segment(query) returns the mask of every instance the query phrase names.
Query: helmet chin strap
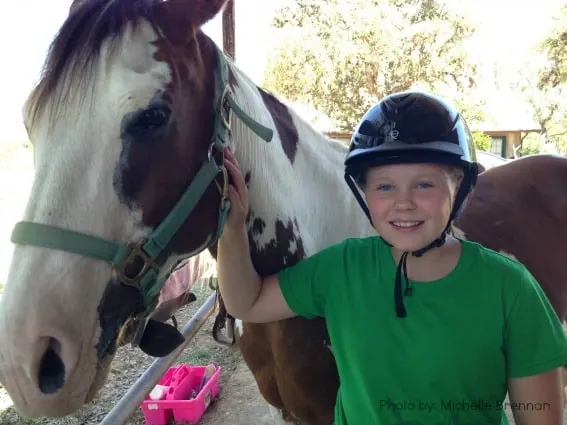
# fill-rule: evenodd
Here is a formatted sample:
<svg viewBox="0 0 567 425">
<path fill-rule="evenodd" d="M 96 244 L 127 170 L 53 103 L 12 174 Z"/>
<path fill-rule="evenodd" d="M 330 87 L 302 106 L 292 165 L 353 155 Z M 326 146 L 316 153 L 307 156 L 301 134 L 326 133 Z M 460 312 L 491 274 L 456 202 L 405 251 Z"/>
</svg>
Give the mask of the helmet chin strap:
<svg viewBox="0 0 567 425">
<path fill-rule="evenodd" d="M 407 258 L 409 254 L 413 255 L 415 257 L 420 257 L 433 248 L 441 247 L 445 243 L 451 221 L 450 220 L 440 236 L 424 247 L 415 251 L 407 251 L 403 252 L 397 267 L 396 275 L 395 279 L 394 296 L 396 315 L 401 318 L 406 317 L 407 315 L 403 299 L 404 296 L 411 296 L 412 292 L 412 288 L 409 284 L 409 280 L 407 276 Z M 405 279 L 405 289 L 402 295 L 402 279 Z M 391 247 L 394 246 L 381 237 L 384 242 Z"/>
</svg>

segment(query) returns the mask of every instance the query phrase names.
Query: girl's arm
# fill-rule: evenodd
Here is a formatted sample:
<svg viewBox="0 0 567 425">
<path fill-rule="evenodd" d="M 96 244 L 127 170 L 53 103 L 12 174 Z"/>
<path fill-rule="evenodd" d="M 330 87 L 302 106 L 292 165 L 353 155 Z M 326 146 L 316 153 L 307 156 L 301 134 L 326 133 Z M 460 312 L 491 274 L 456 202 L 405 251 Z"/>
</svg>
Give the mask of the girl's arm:
<svg viewBox="0 0 567 425">
<path fill-rule="evenodd" d="M 545 372 L 531 376 L 509 379 L 508 383 L 509 397 L 516 425 L 563 425 L 564 395 L 562 373 L 562 368 L 556 368 Z"/>
<path fill-rule="evenodd" d="M 246 224 L 246 217 L 248 213 L 248 192 L 243 178 L 233 153 L 228 149 L 225 153 L 225 165 L 232 178 L 233 184 L 229 186 L 229 192 L 231 207 L 223 233 L 218 243 L 217 258 L 217 271 L 219 288 L 228 312 L 236 318 L 250 322 L 266 322 L 279 320 L 295 316 L 286 302 L 281 290 L 277 275 L 273 275 L 261 278 L 256 271 L 251 259 Z"/>
</svg>

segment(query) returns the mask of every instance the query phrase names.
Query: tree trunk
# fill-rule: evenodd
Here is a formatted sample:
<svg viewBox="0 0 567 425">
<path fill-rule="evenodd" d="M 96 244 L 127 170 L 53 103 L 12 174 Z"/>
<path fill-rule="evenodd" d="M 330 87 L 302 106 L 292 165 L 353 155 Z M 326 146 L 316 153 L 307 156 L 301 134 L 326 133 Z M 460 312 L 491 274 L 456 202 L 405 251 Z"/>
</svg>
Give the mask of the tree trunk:
<svg viewBox="0 0 567 425">
<path fill-rule="evenodd" d="M 235 19 L 234 0 L 229 0 L 226 5 L 223 11 L 222 20 L 223 42 L 223 49 L 225 53 L 231 57 L 234 62 L 235 58 Z"/>
</svg>

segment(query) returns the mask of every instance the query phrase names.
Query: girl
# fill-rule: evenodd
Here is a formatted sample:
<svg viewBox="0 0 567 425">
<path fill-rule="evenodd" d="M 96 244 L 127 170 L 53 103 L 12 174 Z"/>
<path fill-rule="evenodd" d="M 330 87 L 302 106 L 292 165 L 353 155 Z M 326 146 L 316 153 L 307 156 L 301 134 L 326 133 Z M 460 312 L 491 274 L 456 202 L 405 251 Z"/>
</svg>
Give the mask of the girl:
<svg viewBox="0 0 567 425">
<path fill-rule="evenodd" d="M 567 341 L 558 318 L 537 282 L 522 264 L 473 242 L 460 240 L 451 235 L 451 225 L 476 182 L 478 172 L 471 135 L 461 114 L 441 98 L 422 92 L 402 92 L 384 98 L 365 114 L 353 135 L 345 165 L 345 179 L 379 236 L 348 240 L 328 248 L 275 275 L 260 277 L 251 263 L 245 220 L 248 210 L 247 190 L 233 153 L 227 152 L 225 164 L 235 183 L 230 188 L 231 209 L 218 249 L 217 263 L 219 286 L 228 311 L 234 316 L 248 322 L 269 322 L 299 315 L 305 318 L 325 317 L 341 381 L 335 408 L 335 425 L 397 424 L 430 425 L 498 425 L 508 423 L 502 405 L 508 391 L 517 425 L 561 425 L 563 402 L 559 367 L 567 363 Z"/>
</svg>

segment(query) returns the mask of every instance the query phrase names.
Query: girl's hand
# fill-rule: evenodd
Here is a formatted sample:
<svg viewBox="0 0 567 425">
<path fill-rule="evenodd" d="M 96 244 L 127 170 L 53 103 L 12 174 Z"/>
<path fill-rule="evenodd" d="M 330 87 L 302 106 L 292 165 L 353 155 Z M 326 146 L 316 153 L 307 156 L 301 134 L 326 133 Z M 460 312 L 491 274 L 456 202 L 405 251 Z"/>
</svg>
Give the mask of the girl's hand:
<svg viewBox="0 0 567 425">
<path fill-rule="evenodd" d="M 228 192 L 231 204 L 226 223 L 225 228 L 229 228 L 233 230 L 240 230 L 245 228 L 247 215 L 249 208 L 248 190 L 245 183 L 244 178 L 240 169 L 234 153 L 228 147 L 225 152 L 224 164 L 233 182 L 228 188 Z"/>
</svg>

